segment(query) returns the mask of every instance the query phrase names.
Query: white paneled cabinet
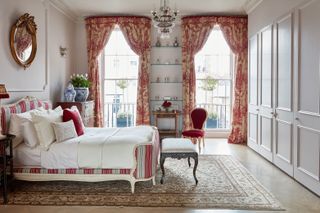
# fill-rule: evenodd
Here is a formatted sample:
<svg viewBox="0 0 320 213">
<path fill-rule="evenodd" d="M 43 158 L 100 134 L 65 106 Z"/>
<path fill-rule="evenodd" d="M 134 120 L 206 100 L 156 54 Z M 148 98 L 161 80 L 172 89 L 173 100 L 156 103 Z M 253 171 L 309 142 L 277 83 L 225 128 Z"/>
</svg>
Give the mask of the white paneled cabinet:
<svg viewBox="0 0 320 213">
<path fill-rule="evenodd" d="M 259 137 L 260 141 L 260 154 L 270 161 L 272 161 L 273 143 L 274 109 L 274 100 L 273 85 L 274 81 L 273 74 L 273 29 L 272 24 L 263 29 L 260 33 L 260 62 L 260 77 L 259 81 L 260 89 L 260 93 L 258 97 L 259 101 L 259 115 L 258 113 L 259 121 L 259 125 L 260 133 Z"/>
<path fill-rule="evenodd" d="M 258 64 L 258 50 L 259 44 L 258 42 L 259 38 L 257 34 L 250 39 L 249 40 L 249 69 L 248 74 L 249 72 L 248 85 L 248 97 L 249 101 L 248 106 L 248 145 L 253 149 L 258 152 L 259 152 L 258 136 L 259 135 L 258 130 L 258 116 L 259 112 L 258 97 L 259 89 L 258 84 L 259 82 Z"/>
<path fill-rule="evenodd" d="M 320 1 L 311 1 L 311 2 L 298 8 L 295 13 L 295 23 L 297 23 L 295 30 L 295 35 L 298 35 L 299 37 L 295 44 L 301 48 L 296 50 L 295 59 L 297 63 L 295 67 L 295 72 L 297 77 L 296 82 L 296 88 L 297 98 L 294 131 L 295 136 L 294 171 L 294 175 L 297 180 L 318 194 L 320 194 L 320 73 L 320 30 L 319 26 L 320 14 Z"/>
<path fill-rule="evenodd" d="M 293 92 L 293 68 L 292 64 L 293 52 L 293 18 L 292 14 L 290 14 L 276 21 L 275 26 L 274 38 L 275 43 L 274 60 L 275 76 L 274 80 L 275 102 L 275 130 L 274 141 L 273 162 L 280 168 L 293 177 L 293 160 L 292 156 L 293 152 L 293 106 L 292 102 Z"/>
<path fill-rule="evenodd" d="M 314 192 L 320 195 L 320 70 L 320 31 L 319 27 L 320 13 L 320 1 L 311 1 L 277 20 L 249 39 L 249 63 L 248 80 L 249 84 L 248 105 L 248 146 Z"/>
</svg>

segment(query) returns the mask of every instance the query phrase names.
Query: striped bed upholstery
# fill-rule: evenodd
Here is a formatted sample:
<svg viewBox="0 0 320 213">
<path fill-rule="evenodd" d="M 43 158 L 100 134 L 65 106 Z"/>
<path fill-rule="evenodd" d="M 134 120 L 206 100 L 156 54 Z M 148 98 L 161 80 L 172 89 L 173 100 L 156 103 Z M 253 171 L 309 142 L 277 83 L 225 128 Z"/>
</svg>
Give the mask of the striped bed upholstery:
<svg viewBox="0 0 320 213">
<path fill-rule="evenodd" d="M 27 97 L 22 99 L 16 103 L 8 105 L 1 106 L 0 111 L 1 131 L 2 134 L 7 134 L 9 130 L 10 120 L 11 115 L 13 114 L 26 112 L 36 108 L 43 107 L 47 109 L 51 108 L 51 103 L 48 101 L 41 101 L 35 98 L 31 97 Z"/>
<path fill-rule="evenodd" d="M 160 147 L 159 134 L 156 129 L 156 136 L 153 144 L 143 145 L 138 146 L 135 151 L 135 155 L 137 160 L 137 165 L 136 169 L 133 174 L 136 179 L 145 179 L 150 178 L 154 176 L 156 172 Z M 27 97 L 14 104 L 2 106 L 0 109 L 0 116 L 2 131 L 0 131 L 4 134 L 8 133 L 10 122 L 10 118 L 12 114 L 25 112 L 39 107 L 43 107 L 47 109 L 51 108 L 51 103 L 47 101 L 41 101 L 35 98 Z M 100 169 L 93 169 L 89 168 L 79 169 L 70 168 L 66 169 L 56 169 L 34 168 L 14 168 L 14 173 L 47 174 L 71 174 L 69 175 L 76 174 L 126 174 L 126 175 L 130 174 L 131 170 L 126 168 L 120 169 L 110 169 L 106 168 Z"/>
</svg>

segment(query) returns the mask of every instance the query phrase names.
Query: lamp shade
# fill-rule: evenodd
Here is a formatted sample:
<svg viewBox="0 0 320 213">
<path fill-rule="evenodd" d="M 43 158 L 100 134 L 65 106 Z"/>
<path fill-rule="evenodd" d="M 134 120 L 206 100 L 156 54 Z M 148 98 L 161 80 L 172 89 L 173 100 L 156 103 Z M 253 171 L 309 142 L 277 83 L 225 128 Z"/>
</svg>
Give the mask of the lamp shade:
<svg viewBox="0 0 320 213">
<path fill-rule="evenodd" d="M 2 99 L 9 98 L 9 94 L 7 92 L 4 84 L 0 84 L 0 99 Z"/>
</svg>

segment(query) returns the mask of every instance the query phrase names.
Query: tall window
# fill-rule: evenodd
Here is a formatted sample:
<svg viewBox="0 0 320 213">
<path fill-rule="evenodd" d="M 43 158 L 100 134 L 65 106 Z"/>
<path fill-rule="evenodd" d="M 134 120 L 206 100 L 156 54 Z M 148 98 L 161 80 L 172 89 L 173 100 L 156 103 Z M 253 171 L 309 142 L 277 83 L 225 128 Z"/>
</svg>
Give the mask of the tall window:
<svg viewBox="0 0 320 213">
<path fill-rule="evenodd" d="M 104 76 L 104 123 L 106 127 L 126 127 L 135 125 L 136 111 L 137 89 L 138 66 L 139 58 L 131 49 L 125 39 L 123 34 L 117 25 L 112 33 L 108 42 L 104 50 L 104 53 L 102 59 L 102 64 Z"/>
<path fill-rule="evenodd" d="M 232 97 L 231 97 L 233 70 L 233 54 L 225 40 L 222 32 L 219 27 L 215 27 L 210 34 L 206 43 L 202 49 L 195 55 L 196 81 L 196 106 L 205 108 L 208 112 L 208 118 L 206 124 L 206 129 L 230 129 L 231 115 L 231 105 Z"/>
</svg>

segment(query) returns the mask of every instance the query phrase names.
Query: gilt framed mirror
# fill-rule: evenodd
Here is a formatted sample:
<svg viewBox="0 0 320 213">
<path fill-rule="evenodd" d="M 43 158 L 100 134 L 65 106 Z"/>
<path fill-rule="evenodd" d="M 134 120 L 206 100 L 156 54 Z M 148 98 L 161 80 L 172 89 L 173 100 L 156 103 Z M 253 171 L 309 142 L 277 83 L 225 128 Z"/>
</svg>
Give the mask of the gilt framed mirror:
<svg viewBox="0 0 320 213">
<path fill-rule="evenodd" d="M 21 16 L 11 28 L 10 37 L 10 47 L 12 55 L 15 61 L 21 66 L 25 69 L 30 66 L 34 59 L 37 51 L 37 40 L 36 35 L 37 27 L 34 21 L 34 16 L 30 16 L 27 12 L 25 14 Z"/>
</svg>

